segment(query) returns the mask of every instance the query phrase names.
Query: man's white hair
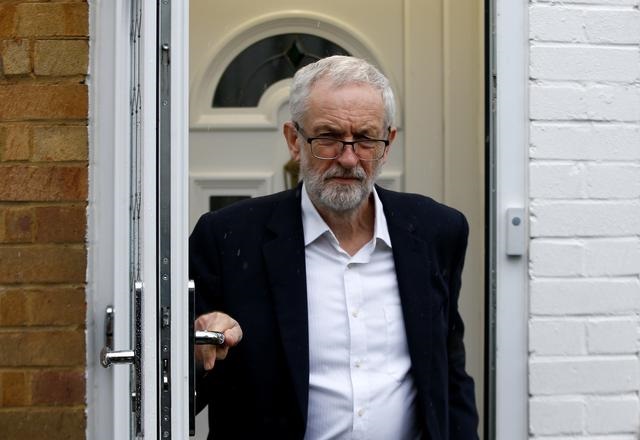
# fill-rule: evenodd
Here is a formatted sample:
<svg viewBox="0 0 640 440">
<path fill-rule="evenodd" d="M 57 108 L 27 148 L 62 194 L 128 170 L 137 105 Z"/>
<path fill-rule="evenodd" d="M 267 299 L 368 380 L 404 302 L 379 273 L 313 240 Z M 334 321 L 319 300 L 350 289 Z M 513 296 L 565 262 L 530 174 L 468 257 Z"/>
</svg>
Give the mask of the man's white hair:
<svg viewBox="0 0 640 440">
<path fill-rule="evenodd" d="M 381 92 L 384 106 L 384 124 L 386 129 L 394 125 L 395 113 L 395 98 L 388 79 L 375 67 L 363 59 L 349 56 L 330 56 L 308 65 L 298 70 L 294 76 L 290 94 L 289 106 L 292 120 L 300 124 L 308 107 L 308 97 L 312 87 L 319 79 L 327 79 L 333 86 L 338 87 L 351 84 L 364 84 L 369 85 Z"/>
</svg>

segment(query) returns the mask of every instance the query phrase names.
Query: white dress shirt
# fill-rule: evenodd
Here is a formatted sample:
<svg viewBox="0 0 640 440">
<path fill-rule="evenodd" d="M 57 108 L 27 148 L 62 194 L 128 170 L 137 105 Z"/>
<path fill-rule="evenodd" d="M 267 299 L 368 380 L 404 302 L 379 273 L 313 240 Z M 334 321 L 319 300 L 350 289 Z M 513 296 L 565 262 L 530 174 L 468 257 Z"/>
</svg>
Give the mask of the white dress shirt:
<svg viewBox="0 0 640 440">
<path fill-rule="evenodd" d="M 304 188 L 302 192 L 302 218 L 304 231 L 309 324 L 309 396 L 308 415 L 305 440 L 341 439 L 388 440 L 411 440 L 419 438 L 419 427 L 415 416 L 416 394 L 413 379 L 410 373 L 411 364 L 409 356 L 389 233 L 381 203 L 374 189 L 375 209 L 375 225 L 373 239 L 352 256 L 341 248 L 335 236 L 316 210 Z"/>
</svg>

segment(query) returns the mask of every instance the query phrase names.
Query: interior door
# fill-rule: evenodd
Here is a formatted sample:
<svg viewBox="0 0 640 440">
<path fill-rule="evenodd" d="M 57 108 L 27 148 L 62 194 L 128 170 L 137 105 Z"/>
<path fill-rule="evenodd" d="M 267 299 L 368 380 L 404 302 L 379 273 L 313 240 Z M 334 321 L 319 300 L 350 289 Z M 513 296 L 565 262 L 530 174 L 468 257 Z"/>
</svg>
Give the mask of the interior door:
<svg viewBox="0 0 640 440">
<path fill-rule="evenodd" d="M 304 56 L 325 55 L 326 47 L 368 59 L 389 77 L 397 96 L 398 136 L 379 180 L 380 184 L 391 189 L 422 193 L 460 209 L 469 218 L 471 233 L 463 282 L 461 311 L 467 327 L 466 338 L 468 369 L 476 381 L 476 395 L 481 414 L 483 401 L 484 322 L 484 268 L 483 264 L 484 204 L 482 92 L 483 88 L 482 1 L 450 2 L 443 0 L 326 0 L 322 2 L 307 0 L 274 0 L 266 2 L 247 0 L 190 0 L 190 134 L 190 197 L 189 220 L 191 229 L 201 213 L 238 198 L 267 194 L 284 189 L 291 177 L 285 167 L 289 158 L 280 127 L 289 117 L 287 108 L 290 79 L 280 71 L 265 73 L 278 60 L 295 66 Z M 256 98 L 242 100 L 246 97 L 225 99 L 225 92 L 237 92 L 243 87 Z M 236 82 L 225 82 L 231 76 Z"/>
</svg>

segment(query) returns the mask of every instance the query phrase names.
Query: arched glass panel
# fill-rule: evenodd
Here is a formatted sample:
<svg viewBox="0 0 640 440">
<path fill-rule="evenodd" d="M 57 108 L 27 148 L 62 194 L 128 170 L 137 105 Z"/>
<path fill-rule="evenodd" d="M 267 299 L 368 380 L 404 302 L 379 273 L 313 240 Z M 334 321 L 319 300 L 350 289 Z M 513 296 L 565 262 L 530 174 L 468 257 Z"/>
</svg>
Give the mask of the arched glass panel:
<svg viewBox="0 0 640 440">
<path fill-rule="evenodd" d="M 266 38 L 253 44 L 241 52 L 228 66 L 222 76 L 216 88 L 211 107 L 217 108 L 224 107 L 257 107 L 262 94 L 275 82 L 292 77 L 299 68 L 325 57 L 333 55 L 350 55 L 345 49 L 334 43 L 321 37 L 302 33 L 287 33 Z"/>
</svg>

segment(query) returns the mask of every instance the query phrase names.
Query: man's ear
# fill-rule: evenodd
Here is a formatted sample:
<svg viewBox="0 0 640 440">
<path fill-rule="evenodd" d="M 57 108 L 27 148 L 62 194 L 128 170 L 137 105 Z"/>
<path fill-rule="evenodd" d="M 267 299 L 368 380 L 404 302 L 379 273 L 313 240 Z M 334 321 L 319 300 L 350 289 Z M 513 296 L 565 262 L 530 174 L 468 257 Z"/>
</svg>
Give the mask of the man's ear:
<svg viewBox="0 0 640 440">
<path fill-rule="evenodd" d="M 287 143 L 291 159 L 295 161 L 299 161 L 300 157 L 300 147 L 298 143 L 299 135 L 293 122 L 289 121 L 284 124 L 283 129 L 283 134 Z"/>
<path fill-rule="evenodd" d="M 386 150 L 384 155 L 381 160 L 382 164 L 386 163 L 388 155 L 390 151 L 397 134 L 397 128 L 395 127 L 390 127 L 389 130 L 388 141 L 389 139 L 389 145 Z"/>
</svg>

